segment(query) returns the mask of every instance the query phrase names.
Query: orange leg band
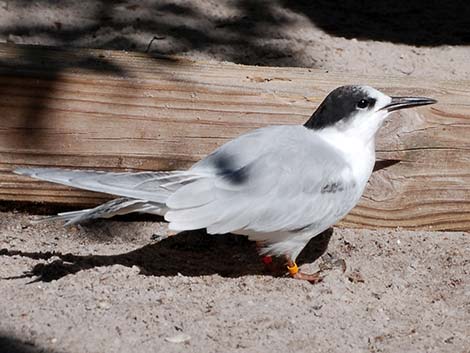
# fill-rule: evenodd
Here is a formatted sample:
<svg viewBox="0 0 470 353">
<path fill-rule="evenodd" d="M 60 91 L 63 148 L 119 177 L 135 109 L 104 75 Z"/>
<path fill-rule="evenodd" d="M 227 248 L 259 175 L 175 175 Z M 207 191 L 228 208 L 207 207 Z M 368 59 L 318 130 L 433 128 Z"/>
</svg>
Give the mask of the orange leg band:
<svg viewBox="0 0 470 353">
<path fill-rule="evenodd" d="M 289 266 L 288 264 L 287 268 L 291 276 L 292 276 L 296 275 L 299 271 L 299 269 L 296 263 L 294 261 L 292 266 Z"/>
</svg>

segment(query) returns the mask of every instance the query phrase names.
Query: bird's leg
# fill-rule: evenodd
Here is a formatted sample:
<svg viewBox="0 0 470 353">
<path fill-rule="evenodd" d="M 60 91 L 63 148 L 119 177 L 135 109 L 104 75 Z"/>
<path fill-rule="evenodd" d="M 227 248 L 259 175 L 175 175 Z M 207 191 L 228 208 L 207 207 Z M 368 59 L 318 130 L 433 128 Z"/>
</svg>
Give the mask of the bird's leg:
<svg viewBox="0 0 470 353">
<path fill-rule="evenodd" d="M 261 262 L 262 261 L 264 265 L 268 266 L 272 264 L 273 260 L 271 256 L 267 255 L 263 255 L 261 258 Z"/>
<path fill-rule="evenodd" d="M 275 272 L 276 268 L 275 269 L 275 265 L 273 262 L 272 256 L 266 255 L 261 255 L 261 260 L 264 265 L 266 270 L 270 272 Z M 262 248 L 262 243 L 260 242 L 256 242 L 256 246 L 258 251 Z"/>
<path fill-rule="evenodd" d="M 299 271 L 299 269 L 297 265 L 294 261 L 287 257 L 287 268 L 289 273 L 291 277 L 296 279 L 309 281 L 310 283 L 314 284 L 319 282 L 323 279 L 320 275 L 320 272 L 318 272 L 311 274 L 304 273 Z"/>
</svg>

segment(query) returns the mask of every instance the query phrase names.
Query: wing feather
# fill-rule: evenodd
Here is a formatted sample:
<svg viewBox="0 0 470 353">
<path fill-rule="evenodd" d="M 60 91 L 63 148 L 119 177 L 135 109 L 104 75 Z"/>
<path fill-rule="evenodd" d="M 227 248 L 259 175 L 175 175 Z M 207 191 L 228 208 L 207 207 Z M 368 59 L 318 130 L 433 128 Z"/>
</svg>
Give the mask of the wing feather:
<svg viewBox="0 0 470 353">
<path fill-rule="evenodd" d="M 357 192 L 350 190 L 355 188 L 350 167 L 332 147 L 322 140 L 310 137 L 310 131 L 300 126 L 284 127 L 280 129 L 276 127 L 264 130 L 263 136 L 257 135 L 256 144 L 251 139 L 237 139 L 224 146 L 197 164 L 190 170 L 194 172 L 202 171 L 208 175 L 204 181 L 189 184 L 175 192 L 169 199 L 169 210 L 164 217 L 170 222 L 170 228 L 176 230 L 206 228 L 209 233 L 265 233 L 294 231 L 307 227 L 320 227 L 326 222 L 333 223 L 347 212 L 354 205 Z M 325 185 L 341 185 L 341 188 L 330 188 L 325 189 Z M 205 205 L 197 202 L 203 193 Z M 246 174 L 245 178 L 238 178 L 241 169 Z M 226 159 L 223 163 L 219 162 L 222 157 Z M 231 178 L 230 173 L 237 175 Z M 192 195 L 199 195 L 193 199 Z"/>
<path fill-rule="evenodd" d="M 188 181 L 188 179 L 195 180 L 201 177 L 187 171 L 163 172 L 123 172 L 119 173 L 98 171 L 76 170 L 67 170 L 56 168 L 21 168 L 14 171 L 15 173 L 28 176 L 42 180 L 53 182 L 82 189 L 149 201 L 164 203 L 171 194 Z"/>
</svg>

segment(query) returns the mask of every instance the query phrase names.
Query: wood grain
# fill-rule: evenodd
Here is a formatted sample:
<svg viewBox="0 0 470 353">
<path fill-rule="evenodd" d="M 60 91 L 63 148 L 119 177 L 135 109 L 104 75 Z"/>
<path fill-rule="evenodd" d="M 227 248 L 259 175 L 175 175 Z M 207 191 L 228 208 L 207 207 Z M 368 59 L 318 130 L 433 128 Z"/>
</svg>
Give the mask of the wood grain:
<svg viewBox="0 0 470 353">
<path fill-rule="evenodd" d="M 0 200 L 42 202 L 89 206 L 104 201 L 108 196 L 36 181 L 12 174 L 11 170 L 19 166 L 46 166 L 111 170 L 167 170 L 187 167 L 226 141 L 251 129 L 266 125 L 303 123 L 328 92 L 339 85 L 354 83 L 366 83 L 393 95 L 414 95 L 431 97 L 440 100 L 437 105 L 394 114 L 381 131 L 377 147 L 379 160 L 399 160 L 401 162 L 375 172 L 361 202 L 341 224 L 349 226 L 423 228 L 441 230 L 470 230 L 470 82 L 455 82 L 408 78 L 373 77 L 338 73 L 329 73 L 311 69 L 242 66 L 228 63 L 194 62 L 182 59 L 152 57 L 144 54 L 95 50 L 63 50 L 40 47 L 0 45 Z"/>
</svg>

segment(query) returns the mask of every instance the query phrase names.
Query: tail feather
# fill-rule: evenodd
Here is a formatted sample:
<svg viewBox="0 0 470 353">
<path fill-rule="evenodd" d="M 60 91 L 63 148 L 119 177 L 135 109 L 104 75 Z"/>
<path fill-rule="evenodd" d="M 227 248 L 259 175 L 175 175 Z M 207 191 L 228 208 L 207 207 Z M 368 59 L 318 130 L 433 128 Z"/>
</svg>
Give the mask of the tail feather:
<svg viewBox="0 0 470 353">
<path fill-rule="evenodd" d="M 42 217 L 38 219 L 31 221 L 31 223 L 35 224 L 52 221 L 65 221 L 65 225 L 70 225 L 79 223 L 81 222 L 74 222 L 73 220 L 78 217 L 87 213 L 91 210 L 89 209 L 85 209 L 83 210 L 73 211 L 60 213 L 56 215 Z"/>
<path fill-rule="evenodd" d="M 114 216 L 138 212 L 146 213 L 150 213 L 163 216 L 166 211 L 165 205 L 141 200 L 137 200 L 125 198 L 118 198 L 120 199 L 115 199 L 91 209 L 86 209 L 82 210 L 65 212 L 52 216 L 45 217 L 33 222 L 38 223 L 49 221 L 65 221 L 65 226 L 78 224 L 102 218 L 110 218 Z"/>
</svg>

